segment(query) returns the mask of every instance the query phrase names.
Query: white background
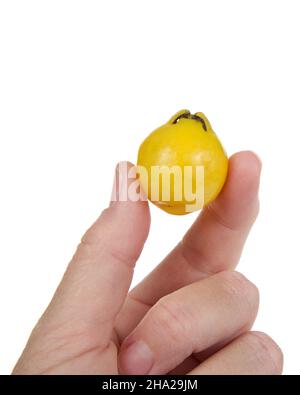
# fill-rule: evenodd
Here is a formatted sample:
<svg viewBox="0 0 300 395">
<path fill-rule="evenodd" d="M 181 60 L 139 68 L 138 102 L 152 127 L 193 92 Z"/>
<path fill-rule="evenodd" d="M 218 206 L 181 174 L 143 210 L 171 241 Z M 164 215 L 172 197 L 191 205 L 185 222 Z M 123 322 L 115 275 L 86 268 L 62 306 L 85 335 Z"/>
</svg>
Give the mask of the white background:
<svg viewBox="0 0 300 395">
<path fill-rule="evenodd" d="M 82 234 L 108 203 L 115 164 L 121 159 L 135 162 L 138 147 L 143 138 L 181 108 L 188 108 L 193 112 L 202 111 L 207 115 L 229 154 L 242 149 L 254 149 L 264 161 L 261 190 L 261 213 L 246 246 L 239 269 L 259 286 L 261 294 L 261 306 L 255 328 L 267 332 L 279 343 L 285 355 L 285 374 L 299 374 L 300 328 L 299 312 L 300 308 L 299 216 L 300 73 L 299 44 L 300 31 L 298 1 L 221 1 L 156 0 L 146 1 L 62 1 L 28 1 L 1 0 L 0 5 L 0 194 L 0 299 L 1 311 L 0 334 L 0 374 L 10 372 L 34 324 L 49 301 Z M 148 242 L 136 269 L 135 282 L 153 268 L 179 239 L 195 218 L 194 214 L 183 217 L 170 216 L 151 206 L 152 226 Z"/>
</svg>

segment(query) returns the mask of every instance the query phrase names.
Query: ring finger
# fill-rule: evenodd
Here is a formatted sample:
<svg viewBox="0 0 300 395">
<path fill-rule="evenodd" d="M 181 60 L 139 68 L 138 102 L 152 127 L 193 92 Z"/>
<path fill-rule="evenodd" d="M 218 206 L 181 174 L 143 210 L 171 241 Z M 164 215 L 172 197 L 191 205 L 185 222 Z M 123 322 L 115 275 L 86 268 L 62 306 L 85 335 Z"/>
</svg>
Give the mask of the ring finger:
<svg viewBox="0 0 300 395">
<path fill-rule="evenodd" d="M 236 339 L 228 345 L 213 355 L 189 373 L 195 375 L 270 375 L 281 374 L 283 365 L 283 356 L 281 350 L 271 338 L 265 334 L 260 332 L 247 332 Z"/>
</svg>

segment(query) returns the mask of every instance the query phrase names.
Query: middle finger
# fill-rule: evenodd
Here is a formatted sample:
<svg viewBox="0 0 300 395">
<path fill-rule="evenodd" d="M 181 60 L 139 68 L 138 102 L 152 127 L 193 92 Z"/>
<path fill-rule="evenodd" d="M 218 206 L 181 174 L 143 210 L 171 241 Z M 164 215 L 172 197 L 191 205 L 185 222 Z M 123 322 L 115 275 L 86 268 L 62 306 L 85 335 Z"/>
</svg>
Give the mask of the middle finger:
<svg viewBox="0 0 300 395">
<path fill-rule="evenodd" d="M 239 273 L 230 271 L 220 273 L 180 289 L 164 297 L 152 308 L 148 312 L 132 333 L 123 342 L 119 358 L 120 369 L 123 374 L 165 374 L 173 369 L 193 353 L 197 353 L 239 332 L 243 327 L 249 327 L 256 317 L 258 305 L 258 293 L 257 288 Z"/>
</svg>

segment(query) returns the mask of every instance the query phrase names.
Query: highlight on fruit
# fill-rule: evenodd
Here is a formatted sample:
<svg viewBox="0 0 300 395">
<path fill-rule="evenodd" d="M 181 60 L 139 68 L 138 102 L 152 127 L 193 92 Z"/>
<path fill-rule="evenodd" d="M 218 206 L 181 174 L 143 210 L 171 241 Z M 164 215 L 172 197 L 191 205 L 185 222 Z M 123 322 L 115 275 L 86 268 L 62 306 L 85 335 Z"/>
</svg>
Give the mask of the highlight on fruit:
<svg viewBox="0 0 300 395">
<path fill-rule="evenodd" d="M 176 215 L 183 215 L 201 209 L 215 199 L 221 191 L 226 180 L 228 169 L 228 159 L 222 144 L 213 130 L 210 123 L 204 114 L 200 112 L 192 114 L 187 110 L 182 110 L 173 115 L 170 120 L 150 133 L 142 143 L 138 151 L 137 166 L 129 169 L 128 177 L 137 180 L 129 185 L 128 191 L 123 185 L 122 189 L 126 196 L 118 196 L 119 200 L 131 200 L 148 199 L 156 206 L 168 213 Z M 119 169 L 119 171 L 126 171 L 126 169 Z M 118 178 L 124 180 L 124 176 Z"/>
</svg>

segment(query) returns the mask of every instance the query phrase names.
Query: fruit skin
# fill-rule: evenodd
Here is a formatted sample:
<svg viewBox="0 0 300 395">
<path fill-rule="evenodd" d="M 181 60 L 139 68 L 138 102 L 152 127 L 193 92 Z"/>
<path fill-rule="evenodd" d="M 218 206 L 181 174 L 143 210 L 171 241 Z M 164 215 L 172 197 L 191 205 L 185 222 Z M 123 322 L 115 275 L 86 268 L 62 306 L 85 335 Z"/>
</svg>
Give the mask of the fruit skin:
<svg viewBox="0 0 300 395">
<path fill-rule="evenodd" d="M 148 173 L 148 180 L 141 171 L 140 176 L 140 182 L 144 190 L 148 190 L 147 194 L 150 201 L 163 210 L 171 214 L 182 215 L 191 212 L 186 206 L 192 202 L 185 200 L 184 194 L 181 200 L 177 201 L 174 199 L 175 193 L 174 186 L 171 181 L 171 192 L 168 200 L 163 201 L 160 193 L 158 202 L 153 200 L 151 194 L 151 185 L 156 181 L 151 179 L 151 166 L 179 166 L 183 170 L 183 166 L 192 166 L 193 170 L 198 166 L 204 166 L 204 206 L 214 200 L 220 192 L 226 180 L 228 169 L 228 159 L 225 151 L 204 113 L 198 112 L 193 115 L 187 110 L 182 110 L 177 113 L 165 124 L 153 131 L 142 143 L 139 149 L 138 156 L 137 165 L 145 167 Z M 195 175 L 193 172 L 192 183 L 194 190 L 196 184 Z M 161 191 L 162 185 L 161 178 L 158 185 L 154 186 Z M 196 211 L 200 207 L 197 207 L 191 211 Z"/>
</svg>

